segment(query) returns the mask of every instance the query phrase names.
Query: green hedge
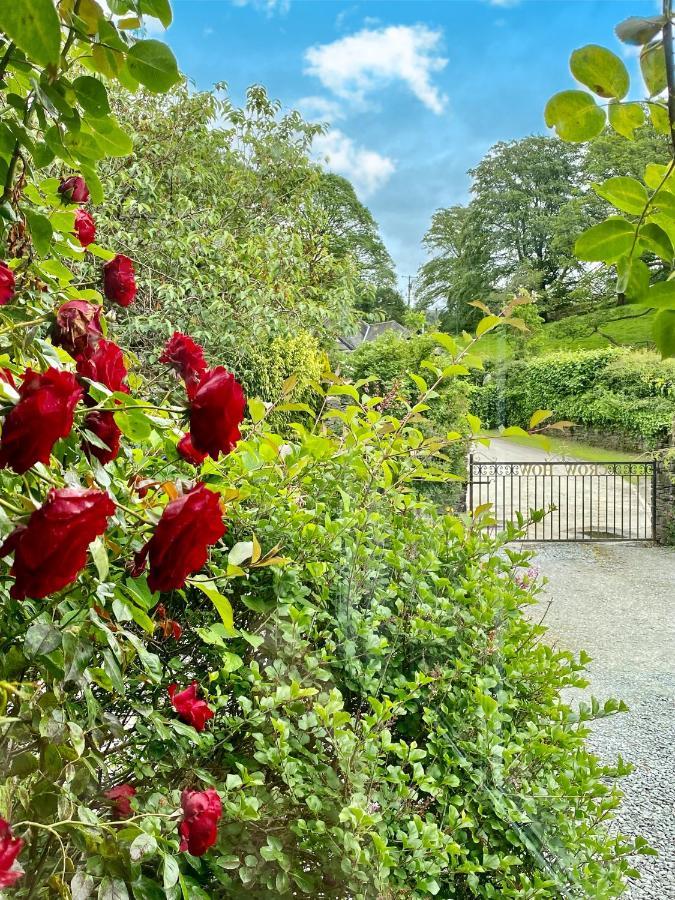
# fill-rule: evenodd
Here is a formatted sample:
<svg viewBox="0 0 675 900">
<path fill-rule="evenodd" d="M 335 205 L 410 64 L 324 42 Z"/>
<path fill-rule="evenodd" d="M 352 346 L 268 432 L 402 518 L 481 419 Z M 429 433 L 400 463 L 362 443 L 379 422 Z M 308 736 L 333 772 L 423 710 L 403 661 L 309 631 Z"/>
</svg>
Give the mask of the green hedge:
<svg viewBox="0 0 675 900">
<path fill-rule="evenodd" d="M 675 414 L 675 360 L 662 360 L 653 352 L 610 348 L 597 350 L 554 353 L 528 360 L 515 361 L 489 371 L 471 398 L 473 410 L 487 427 L 507 425 L 527 426 L 531 415 L 536 409 L 551 409 L 557 419 L 570 420 L 582 426 L 615 434 L 653 446 L 667 444 Z"/>
</svg>

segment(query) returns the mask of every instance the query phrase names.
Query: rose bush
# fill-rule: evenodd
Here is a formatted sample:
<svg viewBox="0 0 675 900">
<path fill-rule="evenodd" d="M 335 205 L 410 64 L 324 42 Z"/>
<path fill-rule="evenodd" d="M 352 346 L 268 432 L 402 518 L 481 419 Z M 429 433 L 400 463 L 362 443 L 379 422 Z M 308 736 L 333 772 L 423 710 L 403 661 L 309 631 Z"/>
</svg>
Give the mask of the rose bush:
<svg viewBox="0 0 675 900">
<path fill-rule="evenodd" d="M 513 897 L 618 896 L 643 844 L 607 833 L 604 823 L 620 799 L 613 782 L 626 768 L 601 765 L 583 746 L 587 719 L 618 709 L 614 702 L 575 714 L 560 699 L 560 688 L 583 684 L 583 662 L 540 642 L 543 631 L 522 615 L 535 590 L 513 578 L 529 557 L 505 546 L 511 534 L 493 537 L 487 512 L 475 520 L 442 515 L 416 492 L 416 483 L 446 479 L 443 454 L 459 435 L 430 433 L 423 415 L 443 384 L 471 365 L 470 346 L 448 347 L 453 361 L 442 369 L 433 356 L 415 380 L 419 395 L 396 397 L 396 407 L 327 371 L 313 387 L 324 409 L 318 414 L 294 397 L 292 376 L 273 401 L 246 400 L 230 359 L 207 359 L 194 336 L 178 334 L 143 363 L 146 371 L 109 336 L 117 315 L 132 319 L 136 283 L 133 256 L 106 249 L 79 232 L 76 219 L 84 204 L 105 202 L 95 162 L 108 154 L 126 157 L 132 146 L 110 111 L 105 82 L 114 78 L 127 90 L 165 91 L 179 77 L 171 52 L 158 41 L 128 36 L 145 12 L 171 22 L 166 0 L 114 0 L 114 20 L 95 3 L 31 0 L 32 15 L 15 15 L 11 5 L 0 6 L 2 84 L 8 98 L 0 124 L 3 235 L 8 275 L 0 273 L 0 414 L 0 532 L 0 718 L 3 767 L 0 780 L 0 884 L 22 900 L 59 897 L 103 900 L 294 896 L 365 898 L 380 896 Z M 281 434 L 270 425 L 274 416 L 297 417 Z M 179 372 L 167 392 L 163 365 Z"/>
</svg>

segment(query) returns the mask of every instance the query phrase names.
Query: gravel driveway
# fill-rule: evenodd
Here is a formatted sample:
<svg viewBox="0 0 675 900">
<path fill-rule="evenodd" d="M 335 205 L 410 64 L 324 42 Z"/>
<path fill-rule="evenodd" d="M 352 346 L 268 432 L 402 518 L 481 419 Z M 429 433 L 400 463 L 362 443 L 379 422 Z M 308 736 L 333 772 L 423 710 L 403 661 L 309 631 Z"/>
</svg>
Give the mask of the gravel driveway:
<svg viewBox="0 0 675 900">
<path fill-rule="evenodd" d="M 617 822 L 618 829 L 625 834 L 642 834 L 659 853 L 659 857 L 639 857 L 637 865 L 643 876 L 631 886 L 626 896 L 635 900 L 671 900 L 675 893 L 675 550 L 645 544 L 571 543 L 536 545 L 536 566 L 548 580 L 542 603 L 552 602 L 545 619 L 551 641 L 575 651 L 585 649 L 593 658 L 589 668 L 591 686 L 584 691 L 570 691 L 571 703 L 595 695 L 601 702 L 610 697 L 624 700 L 631 711 L 595 721 L 589 746 L 602 758 L 613 763 L 619 753 L 636 767 L 633 773 L 622 781 L 625 798 Z"/>
</svg>

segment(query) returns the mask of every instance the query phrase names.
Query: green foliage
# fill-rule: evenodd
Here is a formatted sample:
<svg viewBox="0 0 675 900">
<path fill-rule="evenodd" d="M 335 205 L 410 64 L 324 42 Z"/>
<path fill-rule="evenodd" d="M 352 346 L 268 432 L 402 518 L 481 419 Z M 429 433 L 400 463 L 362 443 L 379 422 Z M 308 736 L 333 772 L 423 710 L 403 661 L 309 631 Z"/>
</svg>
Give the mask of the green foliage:
<svg viewBox="0 0 675 900">
<path fill-rule="evenodd" d="M 639 352 L 608 348 L 597 350 L 549 353 L 529 360 L 513 361 L 501 367 L 494 367 L 472 398 L 473 410 L 487 426 L 518 425 L 526 427 L 533 412 L 544 408 L 552 410 L 556 419 L 567 420 L 587 428 L 623 436 L 628 440 L 643 441 L 649 446 L 659 446 L 668 443 L 675 414 L 675 364 L 661 360 L 652 352 Z"/>
</svg>

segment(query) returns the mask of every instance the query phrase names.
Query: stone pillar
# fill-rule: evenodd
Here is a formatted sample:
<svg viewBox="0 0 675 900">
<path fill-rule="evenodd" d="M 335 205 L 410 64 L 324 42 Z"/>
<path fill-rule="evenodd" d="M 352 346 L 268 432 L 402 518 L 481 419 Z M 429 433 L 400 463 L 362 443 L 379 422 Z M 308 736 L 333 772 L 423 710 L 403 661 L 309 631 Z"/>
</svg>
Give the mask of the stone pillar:
<svg viewBox="0 0 675 900">
<path fill-rule="evenodd" d="M 655 494 L 654 512 L 655 516 L 655 537 L 659 544 L 675 545 L 675 450 L 671 449 L 666 451 L 656 462 Z"/>
</svg>

